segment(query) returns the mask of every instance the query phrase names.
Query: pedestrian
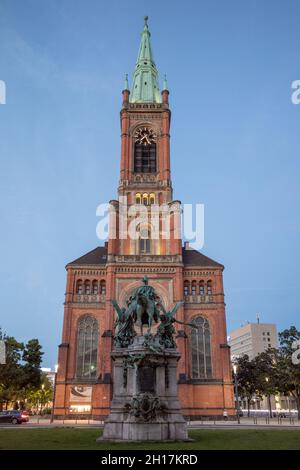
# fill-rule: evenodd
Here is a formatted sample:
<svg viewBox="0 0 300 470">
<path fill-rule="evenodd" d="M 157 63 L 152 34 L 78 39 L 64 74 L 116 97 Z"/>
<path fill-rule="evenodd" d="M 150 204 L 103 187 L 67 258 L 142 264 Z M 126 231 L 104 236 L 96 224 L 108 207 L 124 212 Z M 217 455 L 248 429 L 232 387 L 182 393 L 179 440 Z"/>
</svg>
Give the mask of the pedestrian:
<svg viewBox="0 0 300 470">
<path fill-rule="evenodd" d="M 227 421 L 228 419 L 228 413 L 226 409 L 224 409 L 223 413 L 223 417 L 224 421 Z"/>
</svg>

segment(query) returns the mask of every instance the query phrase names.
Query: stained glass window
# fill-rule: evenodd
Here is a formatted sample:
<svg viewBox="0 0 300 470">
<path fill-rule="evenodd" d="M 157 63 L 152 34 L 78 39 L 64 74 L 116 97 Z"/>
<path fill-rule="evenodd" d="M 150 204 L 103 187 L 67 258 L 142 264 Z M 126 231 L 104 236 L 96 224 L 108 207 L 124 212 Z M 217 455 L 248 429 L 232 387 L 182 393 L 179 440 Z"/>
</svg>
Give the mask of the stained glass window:
<svg viewBox="0 0 300 470">
<path fill-rule="evenodd" d="M 97 369 L 98 341 L 98 321 L 93 317 L 89 315 L 86 315 L 80 319 L 78 323 L 77 336 L 77 353 L 76 372 L 76 376 L 82 378 L 91 378 L 96 377 Z"/>
<path fill-rule="evenodd" d="M 210 329 L 209 325 L 208 320 L 201 316 L 194 318 L 193 322 L 199 328 L 191 328 L 191 349 L 192 369 L 191 374 L 193 379 L 210 378 L 212 377 L 212 370 L 211 347 L 211 340 Z"/>
</svg>

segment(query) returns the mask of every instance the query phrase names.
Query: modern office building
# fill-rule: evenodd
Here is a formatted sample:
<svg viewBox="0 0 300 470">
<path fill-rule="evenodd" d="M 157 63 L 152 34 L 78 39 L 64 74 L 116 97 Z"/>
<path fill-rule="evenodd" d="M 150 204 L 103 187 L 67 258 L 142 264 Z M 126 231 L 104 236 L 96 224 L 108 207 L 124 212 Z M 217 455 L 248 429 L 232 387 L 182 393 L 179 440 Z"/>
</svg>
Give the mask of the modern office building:
<svg viewBox="0 0 300 470">
<path fill-rule="evenodd" d="M 270 348 L 275 348 L 278 346 L 277 329 L 275 324 L 262 323 L 256 322 L 258 323 L 248 323 L 231 332 L 229 338 L 229 344 L 231 348 L 231 358 L 238 357 L 244 355 L 248 355 L 250 360 L 252 359 L 260 353 L 265 351 Z"/>
</svg>

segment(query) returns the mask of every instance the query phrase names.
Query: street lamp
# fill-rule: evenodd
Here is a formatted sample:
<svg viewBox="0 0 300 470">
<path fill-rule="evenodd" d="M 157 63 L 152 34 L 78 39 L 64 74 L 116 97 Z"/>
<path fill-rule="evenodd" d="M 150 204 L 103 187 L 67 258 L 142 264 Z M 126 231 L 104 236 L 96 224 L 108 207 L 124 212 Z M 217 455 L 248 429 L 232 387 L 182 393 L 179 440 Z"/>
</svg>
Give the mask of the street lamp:
<svg viewBox="0 0 300 470">
<path fill-rule="evenodd" d="M 44 401 L 44 390 L 45 386 L 44 382 L 41 386 L 41 396 L 40 411 L 40 415 L 44 414 L 43 413 Z"/>
<path fill-rule="evenodd" d="M 268 399 L 269 415 L 270 418 L 272 418 L 272 414 L 271 401 L 271 397 L 269 391 L 269 389 L 267 395 Z M 267 383 L 268 386 L 269 378 L 269 377 L 266 377 L 265 379 Z"/>
<path fill-rule="evenodd" d="M 54 376 L 54 382 L 53 387 L 54 385 L 53 398 L 52 409 L 50 423 L 53 423 L 54 419 L 54 409 L 56 394 L 56 382 L 57 378 L 58 364 L 56 364 L 54 368 L 55 375 Z"/>
<path fill-rule="evenodd" d="M 234 379 L 234 385 L 235 395 L 236 407 L 237 419 L 239 425 L 240 423 L 240 408 L 238 390 L 237 373 L 237 365 L 235 364 L 233 365 Z"/>
</svg>

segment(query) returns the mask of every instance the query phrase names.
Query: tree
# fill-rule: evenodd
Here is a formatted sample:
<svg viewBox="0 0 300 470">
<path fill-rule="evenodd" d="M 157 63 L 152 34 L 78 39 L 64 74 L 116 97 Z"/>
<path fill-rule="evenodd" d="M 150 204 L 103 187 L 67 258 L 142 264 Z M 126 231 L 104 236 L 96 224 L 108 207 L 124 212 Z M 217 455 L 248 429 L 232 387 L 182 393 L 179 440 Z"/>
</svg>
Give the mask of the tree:
<svg viewBox="0 0 300 470">
<path fill-rule="evenodd" d="M 22 358 L 25 363 L 23 368 L 24 372 L 24 385 L 26 388 L 29 384 L 30 387 L 39 388 L 41 384 L 41 372 L 40 368 L 42 361 L 42 356 L 43 354 L 41 345 L 39 343 L 38 338 L 29 340 L 24 349 Z"/>
<path fill-rule="evenodd" d="M 42 379 L 42 383 L 39 389 L 33 388 L 27 389 L 26 398 L 28 406 L 33 408 L 42 415 L 44 409 L 53 399 L 53 388 L 51 383 L 47 377 L 43 373 Z"/>
<path fill-rule="evenodd" d="M 36 339 L 29 340 L 25 347 L 23 343 L 17 341 L 16 339 L 5 334 L 0 330 L 0 339 L 4 340 L 6 344 L 6 364 L 0 364 L 0 411 L 4 405 L 7 409 L 9 403 L 13 404 L 14 408 L 18 406 L 18 402 L 25 400 L 28 390 L 38 390 L 41 384 L 41 373 L 40 368 L 43 352 L 38 340 Z"/>
<path fill-rule="evenodd" d="M 256 369 L 257 379 L 257 390 L 260 395 L 272 395 L 278 393 L 277 361 L 276 363 L 277 349 L 269 349 L 261 353 L 256 356 L 253 361 Z"/>
<path fill-rule="evenodd" d="M 280 344 L 276 360 L 277 362 L 277 373 L 278 387 L 281 393 L 290 393 L 295 399 L 297 405 L 298 415 L 298 419 L 300 419 L 300 364 L 293 360 L 294 359 L 295 351 L 300 349 L 300 332 L 294 325 L 289 328 L 279 333 L 279 342 Z"/>
<path fill-rule="evenodd" d="M 265 395 L 269 396 L 281 393 L 287 395 L 292 395 L 295 399 L 298 411 L 298 419 L 300 419 L 300 365 L 293 359 L 297 353 L 295 355 L 295 349 L 300 349 L 300 332 L 293 326 L 279 333 L 279 349 L 269 349 L 261 353 L 250 362 L 247 356 L 240 357 L 238 361 L 240 370 L 238 374 L 239 385 L 241 392 L 248 400 L 248 411 L 249 409 L 249 401 L 255 393 L 260 396 Z"/>
<path fill-rule="evenodd" d="M 4 340 L 6 345 L 6 364 L 0 365 L 0 409 L 3 410 L 3 404 L 7 408 L 9 402 L 13 402 L 17 400 L 17 395 L 20 388 L 23 376 L 22 372 L 22 368 L 20 362 L 22 355 L 24 347 L 23 343 L 18 342 L 14 337 L 10 337 L 5 334 L 0 329 L 0 339 Z"/>
<path fill-rule="evenodd" d="M 250 416 L 250 407 L 251 401 L 256 394 L 257 396 L 258 386 L 258 376 L 254 361 L 249 359 L 248 355 L 244 355 L 236 359 L 237 371 L 238 395 L 247 400 L 248 416 Z"/>
<path fill-rule="evenodd" d="M 277 363 L 276 359 L 277 355 L 277 349 L 269 349 L 257 355 L 253 360 L 255 365 L 257 377 L 257 393 L 259 397 L 267 396 L 270 415 L 272 418 L 271 399 L 271 395 L 275 395 L 279 392 L 278 384 Z"/>
</svg>

